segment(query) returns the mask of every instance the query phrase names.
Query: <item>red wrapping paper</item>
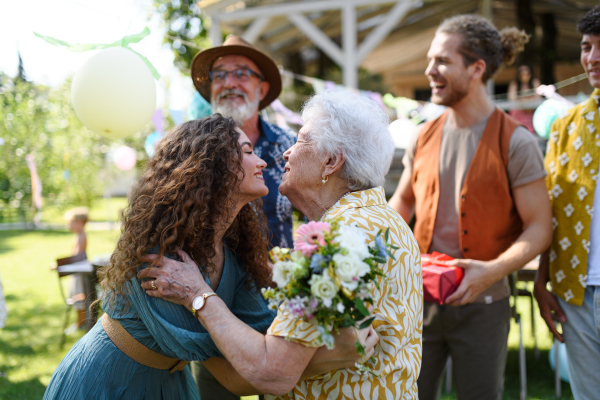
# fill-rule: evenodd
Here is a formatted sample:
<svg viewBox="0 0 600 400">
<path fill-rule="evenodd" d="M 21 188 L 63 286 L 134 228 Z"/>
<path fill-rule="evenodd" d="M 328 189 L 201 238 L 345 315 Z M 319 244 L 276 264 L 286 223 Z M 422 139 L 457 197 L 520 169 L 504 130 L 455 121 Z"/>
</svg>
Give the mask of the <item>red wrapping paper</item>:
<svg viewBox="0 0 600 400">
<path fill-rule="evenodd" d="M 444 254 L 434 252 L 431 254 L 421 254 L 423 282 L 423 293 L 425 301 L 434 302 L 440 304 L 444 304 L 447 297 L 454 293 L 462 280 L 464 273 L 463 269 L 459 267 L 446 266 L 443 262 L 453 260 L 453 258 Z"/>
</svg>

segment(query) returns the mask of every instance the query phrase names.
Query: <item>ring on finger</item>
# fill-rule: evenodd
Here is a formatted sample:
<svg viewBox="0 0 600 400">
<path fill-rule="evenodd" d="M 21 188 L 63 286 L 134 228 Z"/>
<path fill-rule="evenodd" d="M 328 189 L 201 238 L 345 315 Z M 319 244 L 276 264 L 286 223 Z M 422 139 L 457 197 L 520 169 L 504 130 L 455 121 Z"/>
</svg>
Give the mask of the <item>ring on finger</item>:
<svg viewBox="0 0 600 400">
<path fill-rule="evenodd" d="M 157 287 L 155 285 L 155 280 L 152 280 L 151 283 L 151 289 L 153 290 L 157 290 Z"/>
</svg>

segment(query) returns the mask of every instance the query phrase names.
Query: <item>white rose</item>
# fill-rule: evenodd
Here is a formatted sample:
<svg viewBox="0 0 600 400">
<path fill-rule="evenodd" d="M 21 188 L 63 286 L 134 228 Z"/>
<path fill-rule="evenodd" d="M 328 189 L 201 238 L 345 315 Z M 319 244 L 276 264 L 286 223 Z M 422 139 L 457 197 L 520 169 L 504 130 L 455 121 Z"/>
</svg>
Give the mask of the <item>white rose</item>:
<svg viewBox="0 0 600 400">
<path fill-rule="evenodd" d="M 368 239 L 367 235 L 359 228 L 350 226 L 341 226 L 335 239 L 341 246 L 347 250 L 349 254 L 355 255 L 362 260 L 371 256 L 367 245 Z"/>
<path fill-rule="evenodd" d="M 290 261 L 277 261 L 273 266 L 273 280 L 279 288 L 282 288 L 289 284 L 292 278 L 291 268 L 294 263 Z"/>
<path fill-rule="evenodd" d="M 314 297 L 321 299 L 326 306 L 331 305 L 331 301 L 336 295 L 338 291 L 338 288 L 333 280 L 327 273 L 320 275 L 315 273 L 311 278 L 308 283 L 311 288 L 311 292 Z"/>
<path fill-rule="evenodd" d="M 344 313 L 345 307 L 342 303 L 338 303 L 336 306 L 337 311 L 340 313 Z"/>
<path fill-rule="evenodd" d="M 359 279 L 370 271 L 369 265 L 365 263 L 353 254 L 343 255 L 338 253 L 333 256 L 333 260 L 336 265 L 334 271 L 336 275 L 340 280 L 341 285 L 350 290 L 354 290 L 358 287 Z"/>
</svg>

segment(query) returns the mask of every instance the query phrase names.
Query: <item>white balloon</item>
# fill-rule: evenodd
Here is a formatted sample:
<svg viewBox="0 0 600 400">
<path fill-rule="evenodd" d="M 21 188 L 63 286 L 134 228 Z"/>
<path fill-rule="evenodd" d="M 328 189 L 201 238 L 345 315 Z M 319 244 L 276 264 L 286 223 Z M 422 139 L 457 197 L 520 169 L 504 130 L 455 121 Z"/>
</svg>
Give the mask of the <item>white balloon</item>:
<svg viewBox="0 0 600 400">
<path fill-rule="evenodd" d="M 418 127 L 414 123 L 407 119 L 398 119 L 391 122 L 388 128 L 394 142 L 396 148 L 406 149 L 410 140 L 414 134 L 418 131 Z"/>
<path fill-rule="evenodd" d="M 120 47 L 113 47 L 101 51 L 93 56 L 77 71 L 72 83 L 72 102 L 77 115 L 84 125 L 94 132 L 109 138 L 122 138 L 134 134 L 150 121 L 156 107 L 156 87 L 154 79 L 149 69 L 140 57 L 131 50 Z"/>
</svg>

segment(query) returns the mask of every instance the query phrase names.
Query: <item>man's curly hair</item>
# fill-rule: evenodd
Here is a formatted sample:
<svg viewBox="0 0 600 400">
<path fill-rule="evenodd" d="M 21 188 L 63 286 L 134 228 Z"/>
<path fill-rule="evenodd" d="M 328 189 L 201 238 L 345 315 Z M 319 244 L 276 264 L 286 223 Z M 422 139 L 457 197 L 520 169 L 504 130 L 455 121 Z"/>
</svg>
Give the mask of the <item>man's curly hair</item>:
<svg viewBox="0 0 600 400">
<path fill-rule="evenodd" d="M 577 25 L 577 31 L 583 35 L 587 34 L 596 35 L 600 35 L 600 5 L 595 7 L 586 13 L 579 21 Z"/>
<path fill-rule="evenodd" d="M 122 234 L 107 266 L 100 271 L 101 283 L 109 301 L 118 297 L 125 300 L 126 283 L 136 275 L 142 256 L 158 246 L 159 261 L 167 253 L 173 253 L 182 248 L 206 274 L 216 268 L 212 260 L 216 254 L 214 247 L 214 237 L 219 225 L 225 221 L 229 221 L 236 204 L 235 195 L 244 175 L 241 164 L 243 153 L 238 141 L 239 135 L 234 120 L 216 114 L 202 119 L 189 121 L 173 128 L 160 142 L 154 155 L 129 196 L 129 205 L 122 213 Z M 222 239 L 234 253 L 258 288 L 266 286 L 272 281 L 268 266 L 266 221 L 262 209 L 261 199 L 244 205 Z"/>
<path fill-rule="evenodd" d="M 473 14 L 464 14 L 445 19 L 438 28 L 436 33 L 459 34 L 463 40 L 459 50 L 463 58 L 466 67 L 481 59 L 487 64 L 482 79 L 484 83 L 495 75 L 500 67 L 511 65 L 519 52 L 523 51 L 525 45 L 529 40 L 529 36 L 525 32 L 513 27 L 503 29 L 499 32 L 495 26 L 487 19 L 481 16 Z"/>
</svg>

